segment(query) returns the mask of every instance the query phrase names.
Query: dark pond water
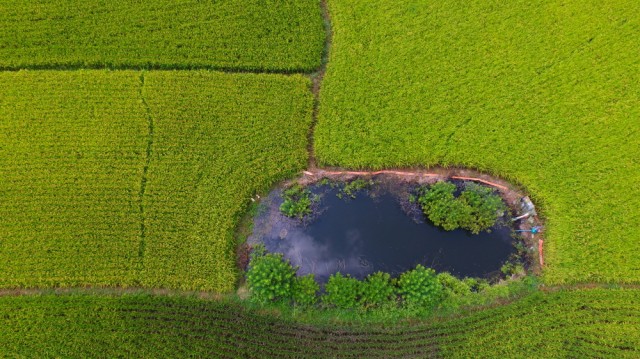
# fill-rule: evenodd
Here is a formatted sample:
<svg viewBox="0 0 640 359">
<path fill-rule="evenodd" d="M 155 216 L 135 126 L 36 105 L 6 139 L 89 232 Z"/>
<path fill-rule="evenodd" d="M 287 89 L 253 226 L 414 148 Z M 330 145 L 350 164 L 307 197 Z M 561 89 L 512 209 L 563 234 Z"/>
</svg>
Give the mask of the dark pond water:
<svg viewBox="0 0 640 359">
<path fill-rule="evenodd" d="M 498 270 L 513 251 L 511 229 L 506 227 L 493 228 L 490 233 L 484 232 L 476 236 L 464 230 L 446 231 L 435 227 L 420 215 L 421 223 L 416 223 L 416 217 L 407 214 L 397 197 L 388 193 L 382 193 L 373 198 L 365 192 L 359 193 L 356 199 L 345 200 L 337 197 L 338 190 L 326 186 L 314 188 L 314 192 L 323 194 L 319 206 L 320 212 L 314 219 L 305 225 L 278 215 L 277 207 L 281 201 L 278 196 L 272 196 L 270 213 L 263 214 L 262 219 L 256 221 L 253 238 L 264 243 L 268 251 L 283 253 L 294 265 L 299 266 L 298 274 L 315 273 L 319 282 L 326 282 L 329 275 L 338 271 L 360 278 L 379 270 L 396 275 L 421 264 L 433 268 L 437 271 L 447 271 L 457 276 L 483 277 Z"/>
</svg>

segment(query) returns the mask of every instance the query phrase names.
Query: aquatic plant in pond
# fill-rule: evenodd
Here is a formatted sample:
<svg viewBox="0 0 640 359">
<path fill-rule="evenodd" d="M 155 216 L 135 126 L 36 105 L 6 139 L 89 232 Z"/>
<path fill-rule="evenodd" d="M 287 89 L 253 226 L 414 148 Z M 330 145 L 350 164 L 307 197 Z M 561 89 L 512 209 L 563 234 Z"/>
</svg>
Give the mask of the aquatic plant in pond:
<svg viewBox="0 0 640 359">
<path fill-rule="evenodd" d="M 467 183 L 464 189 L 458 197 L 454 195 L 457 189 L 455 184 L 448 182 L 438 182 L 430 186 L 422 187 L 418 191 L 417 200 L 426 216 L 436 225 L 446 230 L 452 230 L 460 228 L 468 230 L 472 233 L 477 234 L 494 226 L 497 220 L 507 209 L 501 198 L 491 188 L 472 183 Z"/>
<path fill-rule="evenodd" d="M 280 206 L 280 211 L 288 217 L 295 217 L 300 219 L 312 213 L 311 205 L 319 199 L 318 196 L 314 196 L 309 189 L 296 184 L 284 190 L 282 194 L 283 202 Z"/>
<path fill-rule="evenodd" d="M 336 196 L 339 198 L 346 198 L 355 199 L 357 192 L 362 190 L 371 188 L 375 182 L 372 180 L 367 180 L 359 178 L 346 183 L 341 186 L 340 192 Z"/>
</svg>

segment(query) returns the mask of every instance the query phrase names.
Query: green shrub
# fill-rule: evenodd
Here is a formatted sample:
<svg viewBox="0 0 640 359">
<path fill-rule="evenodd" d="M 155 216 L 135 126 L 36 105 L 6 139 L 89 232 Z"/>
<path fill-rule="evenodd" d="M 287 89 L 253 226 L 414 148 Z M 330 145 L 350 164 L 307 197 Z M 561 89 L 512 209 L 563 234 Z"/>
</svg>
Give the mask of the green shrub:
<svg viewBox="0 0 640 359">
<path fill-rule="evenodd" d="M 418 202 L 426 216 L 436 225 L 448 230 L 462 228 L 470 231 L 475 234 L 492 227 L 496 222 L 500 214 L 505 211 L 506 207 L 501 198 L 490 188 L 473 183 L 469 183 L 457 199 L 454 195 L 456 187 L 453 183 L 445 182 L 438 182 L 428 187 L 419 188 Z"/>
<path fill-rule="evenodd" d="M 285 261 L 282 254 L 278 253 L 273 254 L 271 253 L 260 256 L 253 256 L 251 260 L 247 274 L 247 280 L 251 294 L 251 298 L 259 302 L 286 301 L 292 297 L 295 274 L 295 270 L 288 261 Z"/>
<path fill-rule="evenodd" d="M 521 264 L 512 262 L 508 262 L 503 265 L 502 265 L 500 270 L 505 276 L 520 275 L 524 275 L 526 272 L 524 268 Z"/>
<path fill-rule="evenodd" d="M 402 298 L 404 305 L 408 307 L 421 307 L 427 309 L 431 308 L 438 304 L 442 299 L 443 295 L 443 289 L 433 269 L 419 265 L 414 269 L 402 274 L 398 280 L 398 290 Z"/>
<path fill-rule="evenodd" d="M 454 193 L 457 187 L 453 184 L 448 182 L 438 182 L 429 187 L 420 188 L 419 193 L 418 202 L 426 216 L 437 226 L 444 228 L 446 230 L 453 230 L 461 227 L 461 223 L 465 221 L 471 213 L 471 209 L 466 206 L 461 202 L 456 200 Z"/>
<path fill-rule="evenodd" d="M 294 304 L 302 306 L 309 306 L 314 305 L 317 301 L 317 293 L 320 288 L 317 282 L 316 282 L 314 274 L 310 274 L 294 278 L 293 287 L 293 291 L 292 289 Z"/>
<path fill-rule="evenodd" d="M 486 279 L 470 278 L 466 277 L 462 281 L 467 284 L 472 292 L 480 292 L 487 288 L 491 286 L 487 280 Z"/>
<path fill-rule="evenodd" d="M 507 210 L 506 206 L 500 197 L 494 193 L 494 189 L 473 183 L 469 183 L 461 194 L 459 199 L 467 204 L 471 209 L 471 213 L 461 227 L 465 228 L 476 234 L 481 231 L 489 229 L 495 224 L 496 220 L 503 212 Z"/>
<path fill-rule="evenodd" d="M 348 275 L 344 276 L 338 272 L 338 273 L 331 275 L 325 287 L 325 293 L 322 298 L 324 303 L 330 306 L 343 309 L 351 309 L 357 307 L 359 290 L 361 283 L 357 279 L 353 278 Z"/>
<path fill-rule="evenodd" d="M 394 301 L 396 291 L 389 274 L 382 272 L 377 272 L 369 275 L 360 285 L 360 295 L 359 302 L 364 308 L 377 307 Z"/>
<path fill-rule="evenodd" d="M 445 295 L 450 296 L 463 296 L 467 295 L 471 293 L 471 283 L 465 280 L 461 280 L 457 278 L 449 273 L 445 272 L 437 274 L 438 281 L 442 286 Z"/>
<path fill-rule="evenodd" d="M 283 191 L 282 198 L 283 198 L 283 202 L 280 207 L 280 211 L 287 217 L 293 217 L 302 218 L 307 215 L 311 214 L 311 205 L 314 200 L 310 191 L 298 184 L 296 184 L 291 187 Z"/>
</svg>

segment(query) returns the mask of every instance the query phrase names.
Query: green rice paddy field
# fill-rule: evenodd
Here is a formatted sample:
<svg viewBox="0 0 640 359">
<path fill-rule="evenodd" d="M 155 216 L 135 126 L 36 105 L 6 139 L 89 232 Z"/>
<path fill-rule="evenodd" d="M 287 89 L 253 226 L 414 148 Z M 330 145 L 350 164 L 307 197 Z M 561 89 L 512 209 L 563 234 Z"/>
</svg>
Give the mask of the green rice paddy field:
<svg viewBox="0 0 640 359">
<path fill-rule="evenodd" d="M 0 1 L 0 357 L 348 357 L 593 357 L 632 358 L 640 356 L 640 131 L 640 4 L 633 1 L 470 1 L 464 2 L 355 0 L 219 1 L 78 2 L 74 0 L 22 2 Z M 539 290 L 511 302 L 425 319 L 385 323 L 303 324 L 279 313 L 249 308 L 233 295 L 241 274 L 236 266 L 234 231 L 255 194 L 301 172 L 308 164 L 310 139 L 318 165 L 351 168 L 465 166 L 495 174 L 525 188 L 545 216 L 545 264 L 540 281 L 553 290 Z M 316 76 L 327 48 L 329 53 L 324 79 Z M 312 82 L 321 80 L 319 95 L 312 92 Z M 321 18 L 326 7 L 331 18 Z"/>
<path fill-rule="evenodd" d="M 0 298 L 0 352 L 5 356 L 32 357 L 151 357 L 282 358 L 393 358 L 400 357 L 419 358 L 432 356 L 458 358 L 507 358 L 593 357 L 636 358 L 640 350 L 640 308 L 638 304 L 638 290 L 595 290 L 564 291 L 546 294 L 536 293 L 512 304 L 465 314 L 451 319 L 386 325 L 310 326 L 255 311 L 233 302 L 203 300 L 192 297 L 151 296 L 140 294 L 126 294 L 121 296 L 77 294 L 5 297 Z"/>
<path fill-rule="evenodd" d="M 640 96 L 640 42 L 640 6 L 635 1 L 522 1 L 510 2 L 478 0 L 464 2 L 404 1 L 402 6 L 386 1 L 330 1 L 334 33 L 331 55 L 320 98 L 320 115 L 315 133 L 316 155 L 322 165 L 371 168 L 444 165 L 472 167 L 501 176 L 525 187 L 547 218 L 545 283 L 558 284 L 581 282 L 640 283 Z"/>
<path fill-rule="evenodd" d="M 238 219 L 254 192 L 265 189 L 276 181 L 296 173 L 306 165 L 306 137 L 311 119 L 312 96 L 308 90 L 309 80 L 299 75 L 227 74 L 212 72 L 155 72 L 84 70 L 80 71 L 25 71 L 0 73 L 0 95 L 2 99 L 0 131 L 0 190 L 3 205 L 0 209 L 1 242 L 0 253 L 0 287 L 136 286 L 181 288 L 227 292 L 233 290 L 237 279 L 233 233 Z"/>
<path fill-rule="evenodd" d="M 320 65 L 320 53 L 323 47 L 324 35 L 320 8 L 316 1 L 280 1 L 242 0 L 208 1 L 177 1 L 155 0 L 147 1 L 123 0 L 115 2 L 92 0 L 87 1 L 67 0 L 42 0 L 27 2 L 12 0 L 2 0 L 0 4 L 0 69 L 40 68 L 44 69 L 85 68 L 140 68 L 189 69 L 193 68 L 278 71 L 311 71 Z"/>
</svg>

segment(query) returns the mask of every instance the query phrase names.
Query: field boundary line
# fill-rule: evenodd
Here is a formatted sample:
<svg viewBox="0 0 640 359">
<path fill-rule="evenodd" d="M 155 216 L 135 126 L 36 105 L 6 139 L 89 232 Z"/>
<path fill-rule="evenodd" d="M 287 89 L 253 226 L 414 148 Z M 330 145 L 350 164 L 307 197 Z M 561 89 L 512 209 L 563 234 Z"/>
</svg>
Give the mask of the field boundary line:
<svg viewBox="0 0 640 359">
<path fill-rule="evenodd" d="M 38 66 L 16 67 L 7 67 L 0 66 L 0 72 L 40 71 L 51 71 L 70 72 L 87 70 L 122 71 L 165 71 L 169 72 L 180 71 L 207 71 L 234 74 L 267 74 L 287 76 L 292 76 L 299 75 L 311 77 L 318 74 L 319 70 L 315 69 L 311 71 L 301 70 L 291 70 L 261 69 L 257 68 L 253 69 L 248 69 L 229 67 L 203 66 L 128 66 L 80 65 L 74 66 Z"/>
<path fill-rule="evenodd" d="M 330 15 L 327 0 L 321 0 L 320 5 L 321 15 L 322 15 L 325 34 L 325 38 L 320 67 L 315 71 L 306 75 L 310 78 L 312 82 L 311 91 L 313 95 L 313 101 L 312 120 L 309 129 L 307 138 L 308 168 L 313 168 L 316 166 L 314 146 L 314 139 L 315 129 L 318 118 L 320 102 L 320 91 L 323 79 L 326 72 L 332 44 L 333 33 Z"/>
<path fill-rule="evenodd" d="M 153 149 L 155 126 L 151 112 L 150 106 L 148 104 L 144 95 L 145 79 L 145 73 L 143 70 L 138 78 L 140 82 L 139 91 L 141 102 L 145 110 L 148 129 L 144 165 L 140 183 L 139 198 L 140 228 L 140 236 L 138 252 L 138 258 L 141 270 L 144 266 L 144 258 L 146 247 L 146 215 L 144 203 L 148 178 L 147 179 Z"/>
</svg>

